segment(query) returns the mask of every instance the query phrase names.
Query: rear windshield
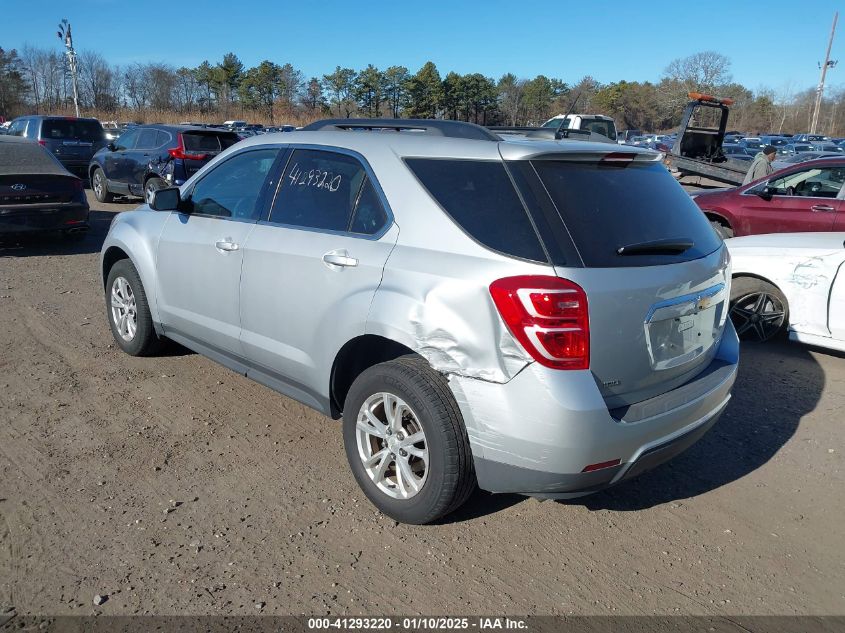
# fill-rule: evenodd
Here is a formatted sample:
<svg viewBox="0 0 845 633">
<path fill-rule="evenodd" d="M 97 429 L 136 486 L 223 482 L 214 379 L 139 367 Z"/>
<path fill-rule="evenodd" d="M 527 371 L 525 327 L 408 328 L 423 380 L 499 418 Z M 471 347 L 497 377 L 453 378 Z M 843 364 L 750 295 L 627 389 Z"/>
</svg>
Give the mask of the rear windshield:
<svg viewBox="0 0 845 633">
<path fill-rule="evenodd" d="M 719 248 L 720 241 L 704 215 L 661 163 L 632 162 L 612 163 L 543 160 L 530 162 L 545 187 L 587 267 L 645 266 L 687 261 L 703 257 Z M 694 244 L 681 254 L 644 254 L 618 255 L 619 248 L 659 240 L 690 241 Z"/>
<path fill-rule="evenodd" d="M 104 132 L 99 122 L 97 121 L 77 119 L 45 119 L 42 123 L 41 134 L 41 138 L 45 140 L 78 140 L 95 143 L 104 140 Z"/>
<path fill-rule="evenodd" d="M 466 160 L 406 159 L 406 163 L 435 200 L 465 233 L 486 247 L 505 254 L 535 261 L 548 261 L 529 218 L 502 163 Z"/>
<path fill-rule="evenodd" d="M 182 133 L 183 141 L 186 151 L 213 152 L 219 152 L 235 144 L 239 139 L 236 134 L 230 133 L 219 134 L 215 133 L 195 133 Z"/>
</svg>

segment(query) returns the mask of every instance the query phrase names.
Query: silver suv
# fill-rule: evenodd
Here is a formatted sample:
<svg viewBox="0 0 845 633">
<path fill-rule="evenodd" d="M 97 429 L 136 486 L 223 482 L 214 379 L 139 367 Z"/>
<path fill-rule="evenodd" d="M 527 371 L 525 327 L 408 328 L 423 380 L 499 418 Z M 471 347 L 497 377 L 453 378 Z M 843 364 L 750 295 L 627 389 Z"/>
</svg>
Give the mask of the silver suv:
<svg viewBox="0 0 845 633">
<path fill-rule="evenodd" d="M 649 469 L 690 446 L 713 425 L 728 403 L 738 361 L 738 341 L 726 313 L 731 275 L 727 250 L 700 212 L 651 151 L 578 141 L 505 141 L 485 128 L 451 121 L 325 121 L 295 133 L 270 134 L 243 141 L 220 154 L 180 188 L 158 190 L 150 205 L 116 216 L 102 249 L 101 264 L 109 322 L 117 344 L 130 355 L 150 355 L 169 338 L 342 422 L 345 448 L 353 475 L 373 504 L 390 517 L 409 523 L 428 523 L 458 508 L 474 489 L 567 499 L 599 490 Z"/>
</svg>

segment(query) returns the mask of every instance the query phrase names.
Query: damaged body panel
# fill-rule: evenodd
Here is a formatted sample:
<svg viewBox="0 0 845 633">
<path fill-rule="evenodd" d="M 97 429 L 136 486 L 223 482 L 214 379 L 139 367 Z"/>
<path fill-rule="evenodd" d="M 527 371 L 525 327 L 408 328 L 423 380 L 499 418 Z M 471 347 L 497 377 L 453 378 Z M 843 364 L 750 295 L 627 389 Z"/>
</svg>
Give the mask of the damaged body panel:
<svg viewBox="0 0 845 633">
<path fill-rule="evenodd" d="M 749 276 L 765 280 L 778 288 L 784 295 L 788 303 L 788 325 L 791 339 L 836 349 L 845 348 L 845 232 L 821 233 L 774 234 L 738 238 L 727 241 L 732 256 L 734 277 Z"/>
</svg>

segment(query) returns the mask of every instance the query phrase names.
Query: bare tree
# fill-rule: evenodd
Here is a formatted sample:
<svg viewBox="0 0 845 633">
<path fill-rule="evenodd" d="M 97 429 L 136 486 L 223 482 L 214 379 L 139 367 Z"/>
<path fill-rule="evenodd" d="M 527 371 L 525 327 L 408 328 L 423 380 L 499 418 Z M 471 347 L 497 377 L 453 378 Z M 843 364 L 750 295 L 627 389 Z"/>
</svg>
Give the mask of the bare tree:
<svg viewBox="0 0 845 633">
<path fill-rule="evenodd" d="M 83 102 L 97 110 L 112 112 L 118 107 L 118 74 L 106 61 L 101 54 L 90 51 L 83 51 L 79 56 L 79 72 L 81 97 Z"/>
</svg>

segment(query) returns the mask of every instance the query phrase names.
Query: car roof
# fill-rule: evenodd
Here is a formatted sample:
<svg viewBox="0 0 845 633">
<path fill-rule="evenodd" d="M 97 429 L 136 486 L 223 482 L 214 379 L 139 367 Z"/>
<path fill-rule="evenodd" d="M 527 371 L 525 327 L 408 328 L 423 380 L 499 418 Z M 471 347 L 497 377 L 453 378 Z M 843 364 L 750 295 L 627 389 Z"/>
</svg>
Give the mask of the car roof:
<svg viewBox="0 0 845 633">
<path fill-rule="evenodd" d="M 93 121 L 100 123 L 99 119 L 92 117 L 80 117 L 56 115 L 23 115 L 15 118 L 20 119 L 28 119 L 51 120 L 70 120 Z"/>
<path fill-rule="evenodd" d="M 275 132 L 248 138 L 238 143 L 238 147 L 258 146 L 278 143 L 284 144 L 312 145 L 344 148 L 365 155 L 388 152 L 400 158 L 419 157 L 439 157 L 487 160 L 517 160 L 543 154 L 566 153 L 594 154 L 622 153 L 654 155 L 652 151 L 629 146 L 620 146 L 615 144 L 563 139 L 558 141 L 520 138 L 510 138 L 499 140 L 484 140 L 446 137 L 417 132 L 335 131 L 294 131 L 290 132 Z"/>
<path fill-rule="evenodd" d="M 227 133 L 235 133 L 226 129 L 206 127 L 207 126 L 189 125 L 167 124 L 151 123 L 153 124 L 143 124 L 132 127 L 135 128 L 147 128 L 158 129 L 170 132 L 189 132 L 193 131 Z"/>
</svg>

